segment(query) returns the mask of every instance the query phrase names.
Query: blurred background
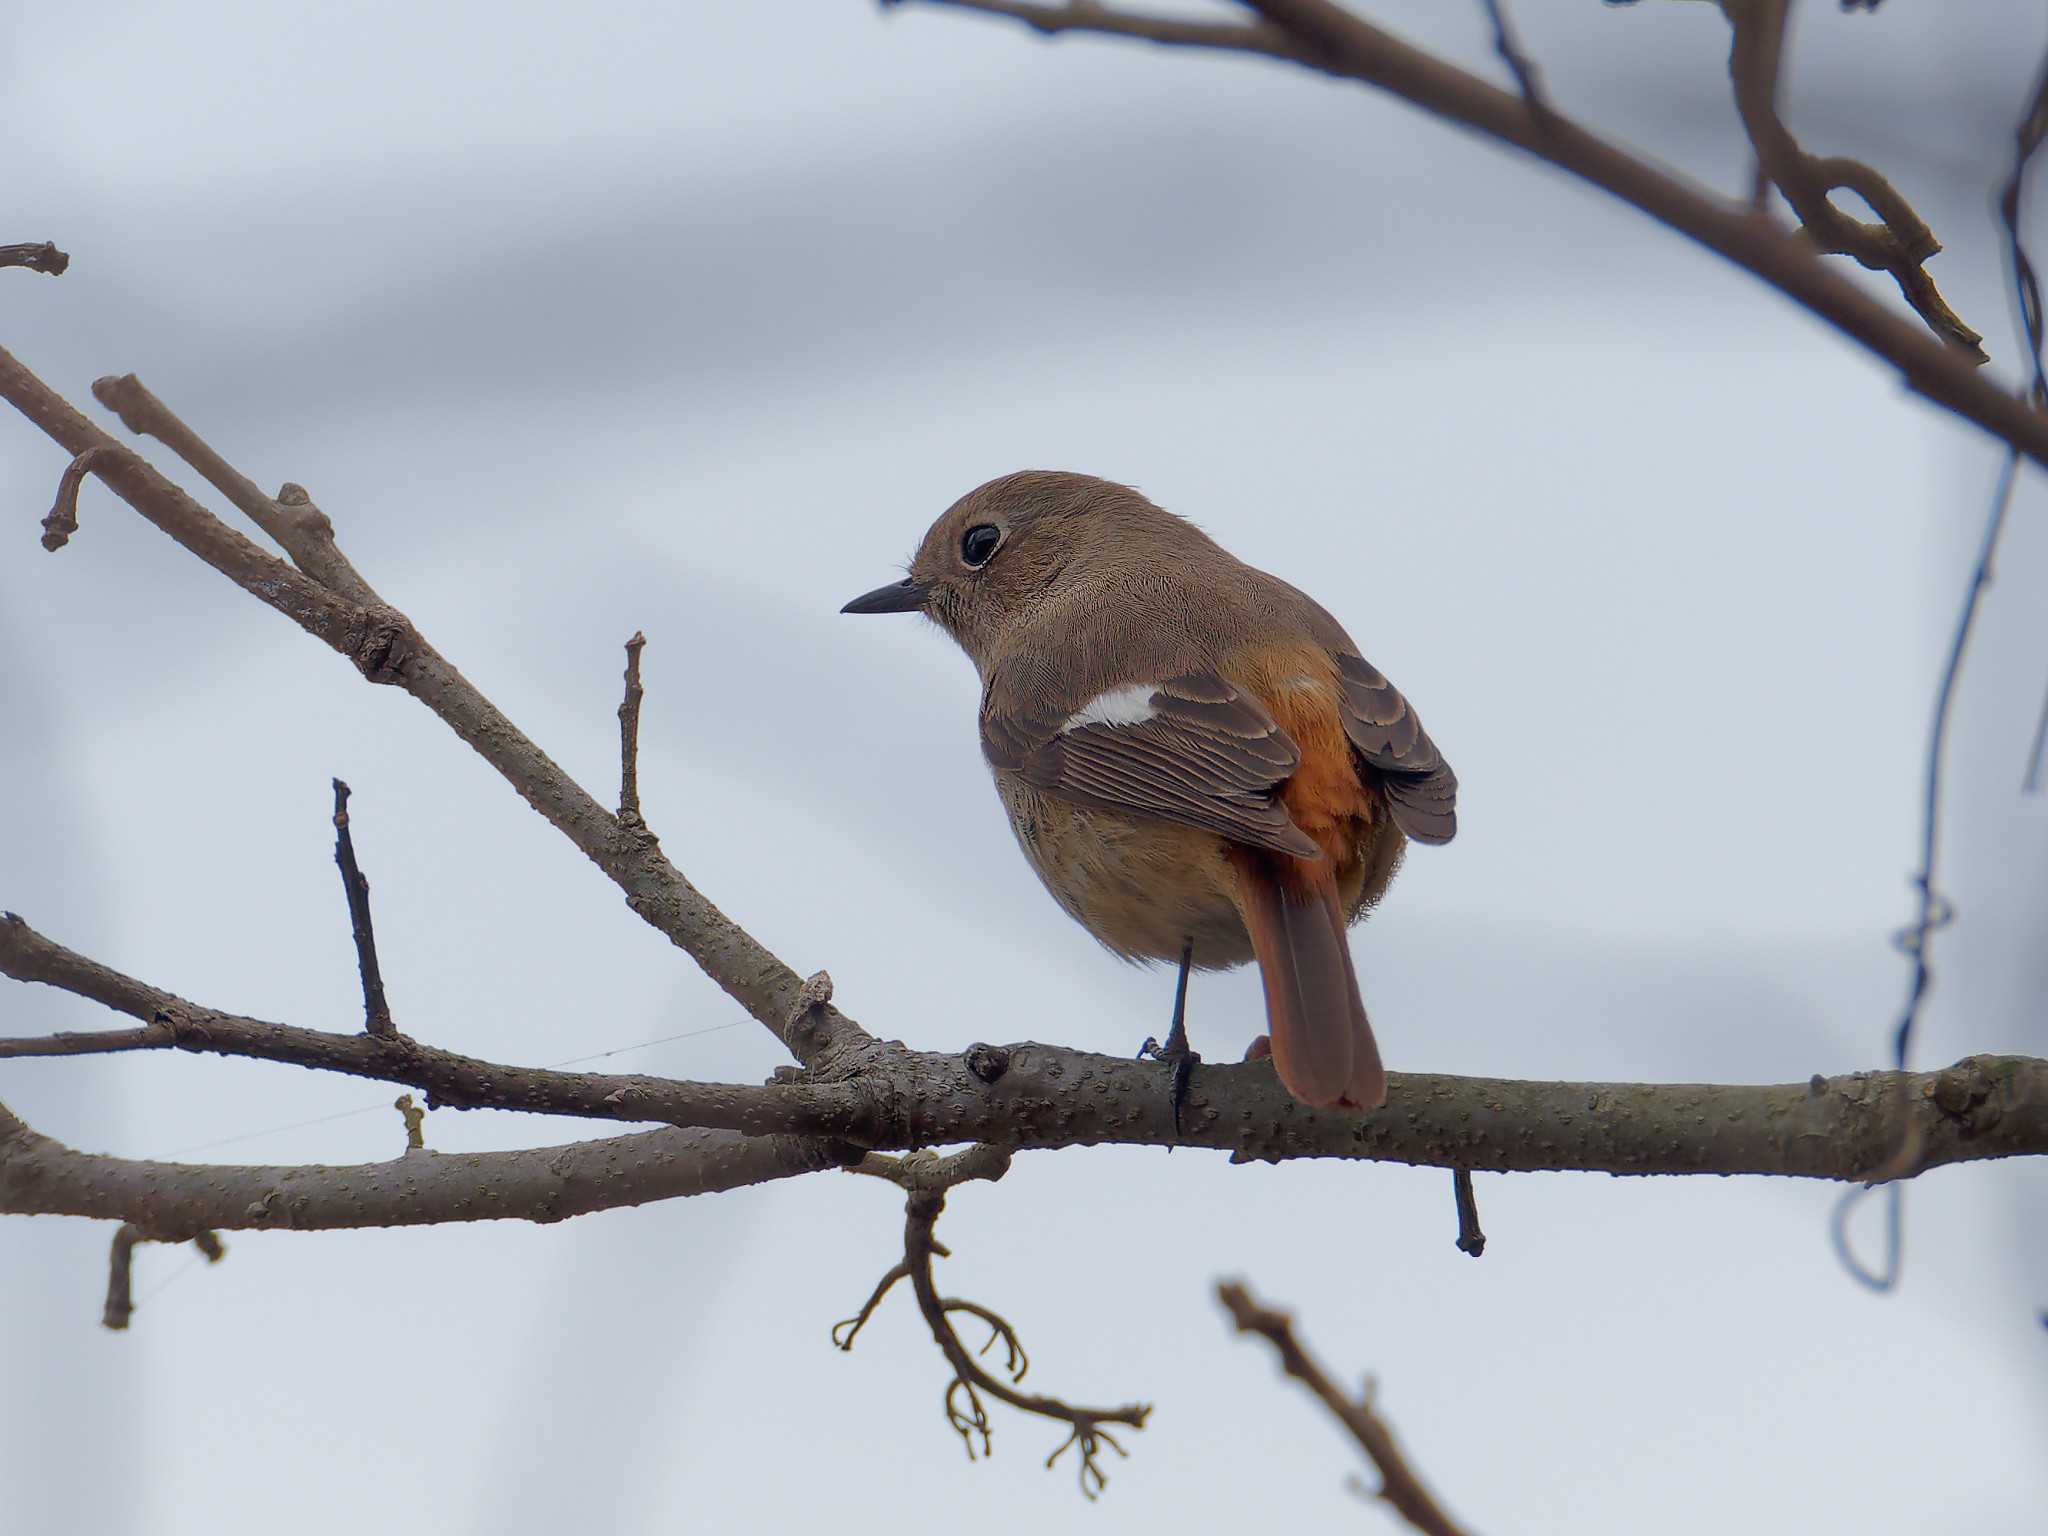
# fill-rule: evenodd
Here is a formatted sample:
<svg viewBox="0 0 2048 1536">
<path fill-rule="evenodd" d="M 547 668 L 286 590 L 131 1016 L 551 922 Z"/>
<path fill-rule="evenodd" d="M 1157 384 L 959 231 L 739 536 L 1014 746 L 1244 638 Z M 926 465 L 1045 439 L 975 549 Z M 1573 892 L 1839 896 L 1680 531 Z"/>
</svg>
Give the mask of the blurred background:
<svg viewBox="0 0 2048 1536">
<path fill-rule="evenodd" d="M 840 618 L 961 491 L 1013 467 L 1073 467 L 1128 481 L 1321 599 L 1418 706 L 1464 781 L 1461 837 L 1418 851 L 1354 949 L 1388 1060 L 1397 1068 L 1554 1078 L 1774 1081 L 1884 1065 L 1907 970 L 1887 939 L 1910 915 L 1923 733 L 2000 453 L 1772 292 L 1635 213 L 1391 100 L 1275 65 L 1030 34 L 973 16 L 834 0 L 769 5 L 100 3 L 8 15 L 0 241 L 55 239 L 75 260 L 62 279 L 0 273 L 0 341 L 89 412 L 91 378 L 133 370 L 259 484 L 305 483 L 368 578 L 601 799 L 614 786 L 621 641 L 648 633 L 641 783 L 649 817 L 678 866 L 801 972 L 828 966 L 853 1017 L 927 1048 L 1030 1037 L 1125 1051 L 1165 1023 L 1171 978 L 1114 963 L 1046 899 L 1016 852 L 977 755 L 972 668 L 928 626 Z M 835 1175 L 572 1221 L 308 1235 L 231 1233 L 220 1266 L 145 1247 L 131 1334 L 100 1330 L 108 1227 L 60 1219 L 0 1221 L 0 1483 L 21 1532 L 844 1530 L 1391 1526 L 1344 1489 L 1353 1449 L 1214 1304 L 1214 1280 L 1242 1274 L 1345 1376 L 1377 1375 L 1382 1407 L 1448 1505 L 1478 1530 L 2021 1529 L 2048 1503 L 2048 1180 L 2037 1165 L 1952 1167 L 1913 1186 L 1903 1289 L 1866 1293 L 1828 1250 L 1829 1187 L 1786 1181 L 1480 1177 L 1485 1259 L 1455 1252 L 1450 1179 L 1436 1171 L 1102 1149 L 1035 1155 L 950 1203 L 941 1283 L 1013 1318 L 1045 1392 L 1158 1406 L 1095 1509 L 1043 1461 L 1061 1430 L 999 1410 L 993 1462 L 969 1465 L 939 1412 L 946 1372 L 907 1296 L 893 1297 L 847 1357 L 826 1336 L 900 1252 L 899 1193 Z M 201 1002 L 310 1026 L 354 1028 L 360 1000 L 331 846 L 328 778 L 347 778 L 397 1021 L 431 1043 L 513 1062 L 555 1063 L 730 1024 L 607 1060 L 616 1069 L 759 1081 L 780 1052 L 424 709 L 355 673 L 90 486 L 71 548 L 36 547 L 62 455 L 11 415 L 0 427 L 0 900 L 59 941 Z M 2012 382 L 2021 372 L 1991 204 L 2048 32 L 2035 5 L 1801 7 L 1784 74 L 1786 117 L 1812 150 L 1868 157 L 1948 245 L 1930 269 Z M 2048 665 L 2048 506 L 2027 473 L 1955 712 L 1945 888 L 1957 901 L 1915 1057 L 2048 1050 L 2048 804 L 2018 791 Z M 404 1146 L 389 1089 L 258 1064 L 136 1055 L 0 1066 L 0 1096 L 41 1131 L 93 1151 L 253 1162 L 377 1160 Z M 1730 194 L 1749 184 L 1714 6 L 1523 6 L 1516 20 L 1561 108 Z M 1369 14 L 1498 79 L 1481 6 L 1375 0 Z M 1195 1044 L 1229 1059 L 1260 1026 L 1254 975 L 1197 980 Z M 442 1151 L 569 1140 L 576 1123 L 437 1111 L 425 1134 Z M 0 1032 L 106 1025 L 75 998 L 9 985 Z"/>
</svg>

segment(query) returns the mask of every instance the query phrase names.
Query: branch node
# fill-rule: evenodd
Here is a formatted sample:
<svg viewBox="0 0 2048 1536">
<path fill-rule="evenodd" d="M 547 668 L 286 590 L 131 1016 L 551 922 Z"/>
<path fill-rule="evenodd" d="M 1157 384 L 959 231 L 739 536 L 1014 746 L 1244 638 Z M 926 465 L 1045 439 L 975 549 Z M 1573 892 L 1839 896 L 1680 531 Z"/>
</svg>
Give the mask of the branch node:
<svg viewBox="0 0 2048 1536">
<path fill-rule="evenodd" d="M 794 1046 L 810 1032 L 812 1013 L 828 1006 L 834 995 L 834 985 L 828 971 L 820 970 L 805 978 L 786 1017 L 783 1029 L 784 1040 Z"/>
<path fill-rule="evenodd" d="M 379 685 L 398 685 L 404 682 L 404 667 L 418 649 L 420 642 L 408 619 L 396 609 L 380 603 L 373 603 L 363 608 L 347 645 L 348 658 L 366 680 Z"/>
<path fill-rule="evenodd" d="M 1010 1051 L 1003 1047 L 978 1042 L 969 1046 L 964 1055 L 964 1061 L 970 1073 L 983 1083 L 993 1084 L 1007 1072 L 1010 1064 Z"/>
</svg>

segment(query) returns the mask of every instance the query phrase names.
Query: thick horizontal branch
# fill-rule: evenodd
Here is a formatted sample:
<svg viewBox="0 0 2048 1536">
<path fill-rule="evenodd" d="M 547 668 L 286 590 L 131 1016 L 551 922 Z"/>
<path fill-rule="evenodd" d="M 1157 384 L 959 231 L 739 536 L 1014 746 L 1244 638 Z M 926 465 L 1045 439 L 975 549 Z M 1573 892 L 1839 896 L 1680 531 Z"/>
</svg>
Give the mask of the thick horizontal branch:
<svg viewBox="0 0 2048 1536">
<path fill-rule="evenodd" d="M 1394 1073 L 1388 1107 L 1371 1115 L 1306 1109 L 1288 1096 L 1266 1062 L 1197 1068 L 1177 1129 L 1158 1065 L 1031 1043 L 945 1054 L 871 1041 L 835 1075 L 762 1085 L 692 1083 L 642 1075 L 580 1073 L 502 1065 L 428 1047 L 415 1040 L 299 1029 L 202 1008 L 62 948 L 10 914 L 0 920 L 0 974 L 59 987 L 143 1021 L 144 1029 L 0 1042 L 0 1057 L 175 1048 L 276 1061 L 424 1088 L 435 1104 L 830 1138 L 882 1150 L 977 1142 L 1016 1150 L 1102 1144 L 1212 1147 L 1251 1161 L 1333 1156 L 1492 1172 L 1589 1171 L 1623 1174 L 1762 1174 L 1844 1180 L 1907 1176 L 1944 1163 L 2048 1153 L 2048 1060 L 1979 1055 L 1936 1073 L 1859 1073 L 1781 1086 L 1553 1083 Z"/>
<path fill-rule="evenodd" d="M 1328 0 L 1245 0 L 1264 19 L 1246 24 L 1194 22 L 1115 10 L 1097 3 L 1043 4 L 1032 0 L 925 0 L 937 5 L 1010 17 L 1042 33 L 1100 33 L 1162 44 L 1267 57 L 1376 87 L 1473 131 L 1524 151 L 1646 213 L 1758 277 L 1898 370 L 1908 387 L 2004 440 L 2037 463 L 2048 467 L 2048 417 L 1986 378 L 1963 349 L 1940 340 L 1828 267 L 1812 246 L 1742 204 L 1722 197 L 1602 139 L 1549 107 L 1543 108 L 1419 49 Z"/>
<path fill-rule="evenodd" d="M 0 1105 L 0 1213 L 80 1216 L 133 1223 L 153 1238 L 182 1241 L 210 1229 L 271 1228 L 305 1230 L 397 1226 L 498 1219 L 552 1222 L 601 1210 L 740 1188 L 846 1164 L 856 1153 L 828 1142 L 785 1137 L 749 1137 L 727 1132 L 666 1129 L 562 1146 L 476 1154 L 414 1152 L 386 1162 L 331 1166 L 190 1165 L 81 1153 L 33 1131 Z"/>
</svg>

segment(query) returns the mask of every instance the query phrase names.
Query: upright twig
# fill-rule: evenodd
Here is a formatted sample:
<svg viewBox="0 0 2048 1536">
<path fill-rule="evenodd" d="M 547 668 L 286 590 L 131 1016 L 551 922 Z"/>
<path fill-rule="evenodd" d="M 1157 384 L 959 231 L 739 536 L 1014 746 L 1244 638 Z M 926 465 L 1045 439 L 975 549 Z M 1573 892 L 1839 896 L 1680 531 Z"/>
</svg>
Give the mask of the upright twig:
<svg viewBox="0 0 2048 1536">
<path fill-rule="evenodd" d="M 370 1035 L 387 1038 L 396 1034 L 379 967 L 369 901 L 369 885 L 356 860 L 347 808 L 351 789 L 337 777 L 332 781 L 334 796 L 333 820 L 336 831 L 335 860 L 343 878 L 360 970 L 365 1009 L 365 1031 Z"/>
<path fill-rule="evenodd" d="M 1273 1345 L 1284 1373 L 1302 1382 L 1339 1421 L 1378 1470 L 1382 1481 L 1378 1494 L 1406 1523 L 1427 1536 L 1465 1536 L 1465 1532 L 1442 1508 L 1404 1456 L 1390 1427 L 1374 1408 L 1370 1385 L 1365 1393 L 1355 1398 L 1339 1387 L 1296 1339 L 1289 1314 L 1259 1304 L 1241 1282 L 1225 1282 L 1218 1285 L 1217 1294 L 1239 1332 L 1259 1334 Z"/>
<path fill-rule="evenodd" d="M 647 643 L 643 632 L 637 631 L 625 644 L 626 662 L 624 677 L 624 695 L 617 712 L 621 730 L 621 786 L 618 815 L 622 823 L 637 825 L 642 822 L 637 778 L 638 731 L 641 702 L 644 695 L 640 669 L 641 653 Z"/>
<path fill-rule="evenodd" d="M 418 1106 L 410 1093 L 403 1093 L 395 1100 L 393 1107 L 399 1111 L 403 1121 L 407 1139 L 406 1152 L 425 1151 L 423 1133 L 425 1110 Z"/>
<path fill-rule="evenodd" d="M 1522 51 L 1506 11 L 1506 0 L 1481 0 L 1492 27 L 1495 51 L 1511 71 L 1531 112 L 1540 120 L 1549 117 L 1551 109 L 1536 66 Z"/>
</svg>

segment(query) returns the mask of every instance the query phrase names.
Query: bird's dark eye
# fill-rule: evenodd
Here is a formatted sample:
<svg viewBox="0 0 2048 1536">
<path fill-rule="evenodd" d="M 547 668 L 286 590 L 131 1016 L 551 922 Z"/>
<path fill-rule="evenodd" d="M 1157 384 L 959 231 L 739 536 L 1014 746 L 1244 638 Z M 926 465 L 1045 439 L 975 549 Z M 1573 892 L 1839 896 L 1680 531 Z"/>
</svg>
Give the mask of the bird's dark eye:
<svg viewBox="0 0 2048 1536">
<path fill-rule="evenodd" d="M 1000 541 L 1000 530 L 993 525 L 981 524 L 971 528 L 962 536 L 961 555 L 965 564 L 972 568 L 979 568 L 985 565 L 993 555 Z"/>
</svg>

